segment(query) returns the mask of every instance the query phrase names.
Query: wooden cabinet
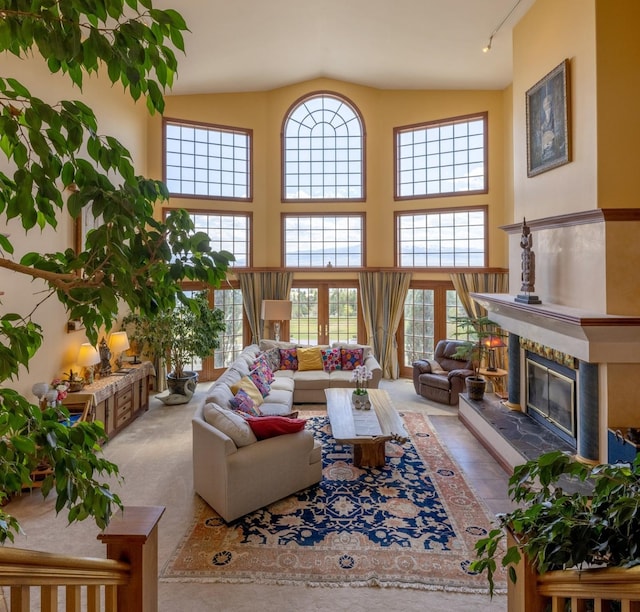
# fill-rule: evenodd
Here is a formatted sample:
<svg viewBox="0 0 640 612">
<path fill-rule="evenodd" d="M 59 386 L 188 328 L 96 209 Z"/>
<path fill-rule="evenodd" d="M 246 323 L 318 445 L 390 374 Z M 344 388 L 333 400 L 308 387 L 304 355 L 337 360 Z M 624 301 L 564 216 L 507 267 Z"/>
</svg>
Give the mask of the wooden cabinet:
<svg viewBox="0 0 640 612">
<path fill-rule="evenodd" d="M 108 437 L 111 438 L 124 428 L 139 415 L 148 409 L 150 377 L 156 375 L 153 366 L 149 361 L 134 365 L 130 364 L 130 373 L 122 375 L 114 375 L 98 380 L 91 385 L 86 386 L 82 391 L 68 394 L 64 403 L 90 400 L 94 409 L 95 419 L 103 423 Z"/>
</svg>

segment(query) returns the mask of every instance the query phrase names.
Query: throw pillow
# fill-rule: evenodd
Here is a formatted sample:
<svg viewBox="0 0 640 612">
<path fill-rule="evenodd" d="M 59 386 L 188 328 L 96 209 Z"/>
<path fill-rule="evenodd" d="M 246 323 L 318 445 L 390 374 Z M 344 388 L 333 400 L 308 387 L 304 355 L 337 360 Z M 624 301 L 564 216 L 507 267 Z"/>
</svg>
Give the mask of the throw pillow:
<svg viewBox="0 0 640 612">
<path fill-rule="evenodd" d="M 264 352 L 264 355 L 271 370 L 273 372 L 277 371 L 280 367 L 280 352 L 278 348 L 272 348 Z"/>
<path fill-rule="evenodd" d="M 302 371 L 319 370 L 323 370 L 323 364 L 321 350 L 316 347 L 307 347 L 303 348 L 297 348 L 298 370 Z"/>
<path fill-rule="evenodd" d="M 231 407 L 240 412 L 253 416 L 260 416 L 263 414 L 252 398 L 248 395 L 244 389 L 239 389 L 237 393 L 230 402 Z"/>
<path fill-rule="evenodd" d="M 259 367 L 249 372 L 249 377 L 255 385 L 261 394 L 263 398 L 269 394 L 270 390 L 270 384 L 264 368 Z"/>
<path fill-rule="evenodd" d="M 298 370 L 297 348 L 288 348 L 286 349 L 279 349 L 280 355 L 280 369 L 285 370 Z"/>
<path fill-rule="evenodd" d="M 234 395 L 239 391 L 237 390 L 242 389 L 253 399 L 257 406 L 261 405 L 264 401 L 263 397 L 261 393 L 258 389 L 253 381 L 247 376 L 241 378 L 238 382 L 231 386 L 231 390 Z"/>
<path fill-rule="evenodd" d="M 271 383 L 275 378 L 267 360 L 264 354 L 260 354 L 255 360 L 252 365 L 252 370 L 257 369 L 261 370 L 267 380 L 268 383 Z"/>
<path fill-rule="evenodd" d="M 323 365 L 323 369 L 327 372 L 331 372 L 337 370 L 341 370 L 342 366 L 340 349 L 336 348 L 330 349 L 322 349 L 321 353 Z"/>
<path fill-rule="evenodd" d="M 229 410 L 223 409 L 212 403 L 207 403 L 204 408 L 203 416 L 206 422 L 226 435 L 231 438 L 237 447 L 245 446 L 257 442 L 257 438 L 253 432 L 248 422 L 242 417 Z"/>
<path fill-rule="evenodd" d="M 343 370 L 352 370 L 358 366 L 363 365 L 363 349 L 359 348 L 341 348 L 341 362 Z"/>
<path fill-rule="evenodd" d="M 259 440 L 286 434 L 294 433 L 304 430 L 306 419 L 295 419 L 278 416 L 263 416 L 261 417 L 248 417 L 247 421 L 255 436 Z"/>
</svg>

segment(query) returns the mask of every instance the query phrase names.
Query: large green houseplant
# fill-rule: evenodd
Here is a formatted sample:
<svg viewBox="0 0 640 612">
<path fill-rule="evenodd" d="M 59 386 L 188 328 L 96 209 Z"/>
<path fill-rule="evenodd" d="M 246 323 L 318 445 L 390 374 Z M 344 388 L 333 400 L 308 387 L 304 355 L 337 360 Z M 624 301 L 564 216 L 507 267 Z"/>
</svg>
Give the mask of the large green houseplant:
<svg viewBox="0 0 640 612">
<path fill-rule="evenodd" d="M 203 359 L 211 355 L 219 346 L 219 335 L 225 331 L 224 312 L 220 309 L 210 308 L 208 300 L 208 291 L 195 292 L 189 303 L 181 303 L 177 306 L 160 314 L 152 319 L 137 313 L 132 313 L 123 318 L 123 326 L 127 329 L 132 341 L 137 344 L 144 353 L 154 358 L 166 358 L 172 370 L 167 375 L 168 388 L 172 395 L 183 395 L 184 399 L 177 397 L 171 398 L 170 403 L 185 403 L 191 398 L 197 379 L 195 373 L 185 371 L 185 366 L 196 358 Z"/>
<path fill-rule="evenodd" d="M 98 441 L 105 437 L 101 423 L 81 423 L 69 429 L 60 422 L 65 410 L 41 409 L 6 384 L 22 374 L 42 344 L 43 330 L 32 318 L 39 307 L 53 296 L 64 306 L 70 319 L 80 319 L 92 344 L 117 321 L 122 304 L 151 317 L 185 299 L 180 283 L 185 279 L 215 286 L 224 278 L 231 254 L 213 252 L 206 234 L 195 231 L 187 211 L 174 210 L 163 223 L 154 217 L 155 204 L 169 196 L 165 184 L 136 175 L 131 153 L 115 138 L 101 133 L 95 113 L 82 100 L 46 100 L 35 95 L 17 79 L 0 75 L 0 155 L 4 156 L 0 173 L 0 215 L 4 227 L 18 220 L 25 234 L 38 233 L 47 225 L 55 229 L 62 217 L 78 219 L 85 213 L 104 222 L 88 234 L 84 245 L 53 253 L 34 251 L 16 257 L 12 237 L 0 232 L 0 267 L 7 275 L 20 274 L 40 282 L 43 287 L 37 305 L 25 301 L 24 312 L 4 312 L 0 318 L 0 540 L 11 539 L 20 526 L 4 502 L 31 484 L 31 473 L 43 462 L 53 469 L 40 488 L 44 495 L 56 489 L 56 511 L 66 508 L 70 522 L 92 516 L 101 528 L 108 522 L 113 505 L 121 502 L 99 477 L 118 474 L 117 467 L 100 456 Z M 19 0 L 0 0 L 0 51 L 20 57 L 41 56 L 50 72 L 65 75 L 80 89 L 87 74 L 94 73 L 119 85 L 135 100 L 143 98 L 150 113 L 164 110 L 163 90 L 173 82 L 177 67 L 175 50 L 183 50 L 184 19 L 175 10 L 155 10 L 150 0 L 63 0 L 44 0 L 36 3 Z M 34 235 L 30 243 L 39 244 Z"/>
<path fill-rule="evenodd" d="M 605 464 L 594 466 L 584 464 L 559 451 L 552 451 L 515 468 L 509 483 L 509 495 L 518 507 L 510 512 L 498 515 L 500 529 L 493 530 L 476 544 L 477 559 L 471 563 L 471 571 L 486 572 L 492 594 L 494 586 L 493 577 L 499 563 L 508 568 L 511 580 L 515 582 L 516 573 L 514 566 L 524 554 L 538 573 L 587 566 L 630 567 L 640 564 L 640 455 L 630 464 Z M 501 546 L 508 529 L 517 537 L 517 544 L 506 549 Z"/>
<path fill-rule="evenodd" d="M 470 399 L 479 401 L 483 398 L 486 386 L 486 381 L 479 372 L 483 362 L 487 359 L 490 349 L 486 342 L 489 338 L 502 335 L 498 326 L 487 317 L 460 317 L 456 319 L 457 336 L 465 336 L 454 354 L 455 358 L 467 360 L 471 362 L 474 374 L 466 379 L 467 392 Z"/>
</svg>

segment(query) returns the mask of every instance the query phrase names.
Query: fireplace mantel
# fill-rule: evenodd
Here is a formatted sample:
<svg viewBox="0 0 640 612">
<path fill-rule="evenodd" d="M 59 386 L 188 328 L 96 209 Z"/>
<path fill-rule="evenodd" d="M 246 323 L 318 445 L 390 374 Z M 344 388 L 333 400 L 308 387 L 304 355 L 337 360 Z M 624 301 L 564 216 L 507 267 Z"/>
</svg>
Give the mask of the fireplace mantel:
<svg viewBox="0 0 640 612">
<path fill-rule="evenodd" d="M 526 304 L 515 302 L 515 296 L 506 294 L 471 293 L 471 297 L 488 311 L 490 319 L 507 331 L 540 343 L 573 356 L 581 360 L 593 363 L 640 363 L 640 317 L 595 313 L 584 310 L 551 303 L 535 304 Z"/>
</svg>

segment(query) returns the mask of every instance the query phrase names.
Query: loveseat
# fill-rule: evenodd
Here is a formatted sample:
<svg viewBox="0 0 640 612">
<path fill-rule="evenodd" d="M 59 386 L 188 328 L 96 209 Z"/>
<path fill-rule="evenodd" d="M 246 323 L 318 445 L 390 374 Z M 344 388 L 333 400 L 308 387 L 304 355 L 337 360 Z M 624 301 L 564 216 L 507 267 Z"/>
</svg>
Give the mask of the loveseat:
<svg viewBox="0 0 640 612">
<path fill-rule="evenodd" d="M 437 343 L 434 353 L 434 359 L 430 360 L 425 359 L 414 361 L 413 366 L 413 382 L 416 393 L 430 400 L 450 405 L 457 405 L 459 400 L 459 394 L 465 391 L 465 378 L 473 375 L 472 363 L 465 358 L 458 358 L 454 356 L 459 347 L 465 344 L 462 340 L 442 340 Z"/>
</svg>

